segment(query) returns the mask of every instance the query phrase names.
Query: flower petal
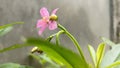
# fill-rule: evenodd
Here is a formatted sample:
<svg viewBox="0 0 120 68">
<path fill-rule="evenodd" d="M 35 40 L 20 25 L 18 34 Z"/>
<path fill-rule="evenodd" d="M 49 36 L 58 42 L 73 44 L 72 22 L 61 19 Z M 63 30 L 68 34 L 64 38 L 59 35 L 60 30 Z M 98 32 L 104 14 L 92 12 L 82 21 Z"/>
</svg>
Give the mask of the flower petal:
<svg viewBox="0 0 120 68">
<path fill-rule="evenodd" d="M 41 27 L 38 33 L 40 35 L 41 35 L 48 25 L 43 26 L 45 27 Z"/>
<path fill-rule="evenodd" d="M 37 21 L 36 27 L 39 28 L 43 27 L 48 24 L 42 19 L 41 19 Z"/>
<path fill-rule="evenodd" d="M 44 7 L 40 9 L 40 13 L 42 17 L 49 17 L 49 13 L 47 9 L 47 8 Z"/>
<path fill-rule="evenodd" d="M 49 29 L 52 30 L 56 29 L 57 27 L 57 22 L 55 21 L 49 21 Z"/>
<path fill-rule="evenodd" d="M 57 8 L 53 10 L 52 13 L 52 14 L 56 14 L 56 13 L 59 8 Z"/>
</svg>

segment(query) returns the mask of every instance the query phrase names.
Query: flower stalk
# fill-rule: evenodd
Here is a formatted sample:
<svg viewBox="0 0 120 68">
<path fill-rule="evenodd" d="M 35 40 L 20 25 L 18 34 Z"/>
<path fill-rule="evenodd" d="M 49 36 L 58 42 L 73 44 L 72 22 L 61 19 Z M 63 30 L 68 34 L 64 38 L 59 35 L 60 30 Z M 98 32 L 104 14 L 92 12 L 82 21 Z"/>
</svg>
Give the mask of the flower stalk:
<svg viewBox="0 0 120 68">
<path fill-rule="evenodd" d="M 82 59 L 86 62 L 85 57 L 84 59 L 84 55 L 80 46 L 78 42 L 74 37 L 74 36 L 67 31 L 66 28 L 65 29 L 62 25 L 58 24 L 58 27 L 65 32 L 66 35 L 72 40 L 75 45 L 76 49 L 77 48 Z"/>
<path fill-rule="evenodd" d="M 59 39 L 60 34 L 63 34 L 65 32 L 62 30 L 60 31 L 56 34 L 56 45 L 59 45 L 60 44 Z"/>
</svg>

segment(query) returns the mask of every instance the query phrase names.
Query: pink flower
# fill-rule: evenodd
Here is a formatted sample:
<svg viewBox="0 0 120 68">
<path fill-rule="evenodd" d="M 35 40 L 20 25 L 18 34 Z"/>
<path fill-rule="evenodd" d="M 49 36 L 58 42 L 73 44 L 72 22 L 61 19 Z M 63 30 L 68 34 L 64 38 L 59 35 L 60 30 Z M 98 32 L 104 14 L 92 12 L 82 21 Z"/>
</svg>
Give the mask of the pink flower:
<svg viewBox="0 0 120 68">
<path fill-rule="evenodd" d="M 40 13 L 42 17 L 42 19 L 39 19 L 37 22 L 37 26 L 35 27 L 40 28 L 38 33 L 39 33 L 40 36 L 47 27 L 50 29 L 48 30 L 53 30 L 57 28 L 57 22 L 56 21 L 58 17 L 55 15 L 58 9 L 58 8 L 53 10 L 50 16 L 49 13 L 47 9 L 47 8 L 44 7 L 40 9 Z"/>
</svg>

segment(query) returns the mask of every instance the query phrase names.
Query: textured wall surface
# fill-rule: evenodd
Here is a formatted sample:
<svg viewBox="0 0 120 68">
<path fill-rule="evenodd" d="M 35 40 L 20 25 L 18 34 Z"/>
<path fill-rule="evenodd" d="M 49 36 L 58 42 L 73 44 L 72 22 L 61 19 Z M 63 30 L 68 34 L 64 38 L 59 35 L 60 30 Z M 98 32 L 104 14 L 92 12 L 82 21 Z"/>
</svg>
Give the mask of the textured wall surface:
<svg viewBox="0 0 120 68">
<path fill-rule="evenodd" d="M 120 34 L 119 36 L 120 32 L 120 0 L 113 0 L 113 11 L 114 9 L 113 14 L 113 24 L 114 32 L 113 37 L 114 35 L 114 40 L 117 44 L 118 43 L 120 42 Z"/>
<path fill-rule="evenodd" d="M 22 41 L 20 40 L 24 37 L 31 37 L 29 36 L 39 37 L 37 33 L 37 29 L 35 28 L 36 22 L 39 18 L 41 18 L 39 14 L 39 9 L 44 6 L 48 8 L 49 11 L 51 11 L 55 8 L 59 8 L 59 10 L 57 13 L 59 19 L 58 21 L 68 29 L 75 37 L 79 42 L 86 55 L 88 55 L 87 49 L 87 45 L 90 44 L 94 46 L 95 48 L 100 42 L 100 37 L 103 36 L 109 38 L 109 0 L 0 0 L 0 25 L 18 21 L 22 21 L 26 23 L 22 25 L 16 25 L 13 30 L 6 35 L 0 38 L 0 49 L 4 48 L 16 43 L 21 43 Z M 16 62 L 24 64 L 29 64 L 29 60 L 27 57 L 31 48 L 22 48 L 20 49 L 14 50 L 0 54 L 0 63 L 9 62 Z M 76 51 L 75 47 L 73 45 L 70 40 L 65 36 L 63 35 L 60 37 L 65 38 L 61 40 L 64 45 L 69 48 L 75 51 Z M 46 37 L 45 38 L 51 34 L 52 34 L 58 30 L 53 31 L 49 31 L 47 30 L 43 33 L 42 37 Z"/>
</svg>

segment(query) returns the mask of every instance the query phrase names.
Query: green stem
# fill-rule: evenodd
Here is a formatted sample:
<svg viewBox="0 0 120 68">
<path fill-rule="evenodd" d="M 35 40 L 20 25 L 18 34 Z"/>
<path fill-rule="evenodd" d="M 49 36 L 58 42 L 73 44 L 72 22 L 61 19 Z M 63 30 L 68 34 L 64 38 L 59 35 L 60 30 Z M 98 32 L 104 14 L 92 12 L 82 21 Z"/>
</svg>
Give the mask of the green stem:
<svg viewBox="0 0 120 68">
<path fill-rule="evenodd" d="M 86 61 L 83 54 L 82 50 L 79 44 L 75 38 L 73 38 L 75 37 L 71 35 L 62 25 L 58 24 L 58 27 L 63 30 L 64 30 L 65 34 L 72 40 L 75 45 L 75 46 L 78 50 L 82 59 L 86 62 Z"/>
<path fill-rule="evenodd" d="M 62 30 L 60 31 L 56 34 L 56 45 L 59 45 L 60 44 L 59 39 L 60 34 L 64 33 L 64 31 Z"/>
<path fill-rule="evenodd" d="M 50 42 L 52 39 L 57 33 L 56 33 L 54 34 L 53 34 L 46 39 L 46 40 Z"/>
</svg>

